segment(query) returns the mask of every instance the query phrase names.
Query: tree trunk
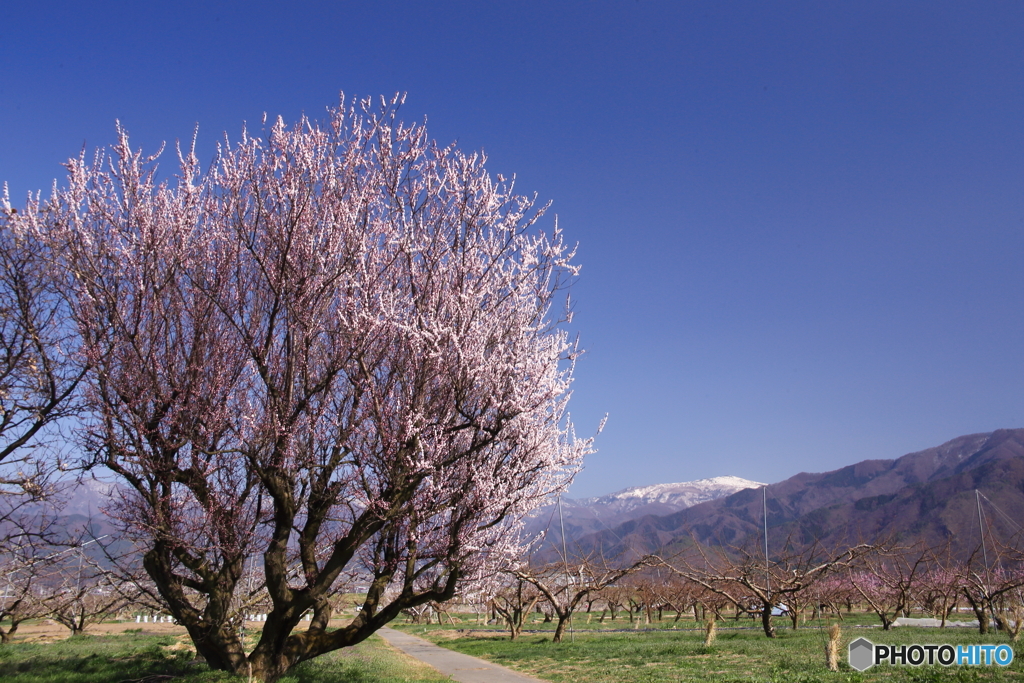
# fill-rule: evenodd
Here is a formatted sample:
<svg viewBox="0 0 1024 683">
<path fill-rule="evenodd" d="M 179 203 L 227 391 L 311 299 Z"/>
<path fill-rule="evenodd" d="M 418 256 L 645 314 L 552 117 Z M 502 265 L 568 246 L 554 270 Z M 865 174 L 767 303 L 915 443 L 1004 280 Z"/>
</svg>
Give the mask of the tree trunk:
<svg viewBox="0 0 1024 683">
<path fill-rule="evenodd" d="M 564 632 L 565 626 L 568 621 L 570 614 L 563 615 L 559 614 L 557 623 L 552 642 L 557 643 L 561 643 Z"/>
<path fill-rule="evenodd" d="M 965 595 L 971 607 L 975 614 L 979 624 L 979 634 L 986 635 L 989 631 L 989 620 L 987 607 L 985 599 L 975 600 L 969 592 L 965 590 Z"/>
<path fill-rule="evenodd" d="M 765 603 L 762 609 L 761 615 L 762 625 L 765 635 L 769 638 L 775 638 L 776 636 L 775 630 L 772 621 L 772 605 L 769 603 Z"/>
<path fill-rule="evenodd" d="M 988 612 L 985 605 L 981 603 L 977 604 L 978 605 L 972 603 L 972 607 L 978 620 L 979 626 L 979 632 L 981 635 L 985 635 L 989 633 L 990 628 Z"/>
<path fill-rule="evenodd" d="M 248 670 L 244 648 L 242 643 L 226 624 L 222 629 L 206 629 L 191 627 L 186 623 L 186 629 L 189 633 L 191 639 L 197 650 L 197 654 L 203 657 L 211 669 L 227 671 L 236 675 L 247 674 Z"/>
</svg>

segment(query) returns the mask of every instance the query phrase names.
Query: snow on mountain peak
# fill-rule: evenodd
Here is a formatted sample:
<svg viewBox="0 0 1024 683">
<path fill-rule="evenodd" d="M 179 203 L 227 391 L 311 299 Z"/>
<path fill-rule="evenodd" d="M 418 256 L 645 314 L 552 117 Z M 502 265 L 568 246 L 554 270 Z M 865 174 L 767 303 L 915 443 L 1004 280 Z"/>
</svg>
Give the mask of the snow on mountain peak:
<svg viewBox="0 0 1024 683">
<path fill-rule="evenodd" d="M 602 529 L 609 529 L 620 523 L 647 515 L 667 515 L 698 504 L 727 496 L 743 489 L 761 487 L 761 483 L 733 476 L 721 476 L 699 480 L 628 488 L 602 496 L 583 499 L 563 499 L 566 530 L 574 537 Z M 534 535 L 550 528 L 554 513 L 553 503 L 533 511 L 528 524 L 529 534 Z"/>
<path fill-rule="evenodd" d="M 760 487 L 765 484 L 733 476 L 721 476 L 685 482 L 658 484 L 647 486 L 627 488 L 604 496 L 576 501 L 587 506 L 594 504 L 612 506 L 626 510 L 653 503 L 664 503 L 680 509 L 710 500 L 726 496 L 743 489 Z"/>
</svg>

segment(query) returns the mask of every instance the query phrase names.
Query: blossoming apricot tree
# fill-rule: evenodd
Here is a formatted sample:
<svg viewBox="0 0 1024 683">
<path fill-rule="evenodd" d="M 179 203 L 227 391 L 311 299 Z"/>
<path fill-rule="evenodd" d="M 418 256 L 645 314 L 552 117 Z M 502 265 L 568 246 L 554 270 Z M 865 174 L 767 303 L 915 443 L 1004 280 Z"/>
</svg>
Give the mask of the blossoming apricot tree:
<svg viewBox="0 0 1024 683">
<path fill-rule="evenodd" d="M 557 227 L 547 235 L 535 226 L 545 209 L 484 169 L 484 157 L 431 143 L 423 126 L 397 122 L 399 99 L 345 103 L 323 125 L 303 118 L 292 128 L 277 120 L 265 140 L 244 133 L 237 144 L 223 143 L 211 168 L 202 173 L 193 148 L 178 152 L 180 171 L 175 182 L 157 182 L 155 160 L 132 148 L 123 129 L 111 156 L 70 160 L 68 185 L 46 202 L 31 202 L 17 220 L 56 253 L 90 369 L 86 394 L 93 415 L 87 427 L 89 452 L 127 485 L 110 511 L 145 550 L 143 564 L 159 595 L 212 667 L 273 681 L 301 661 L 359 642 L 407 608 L 452 597 L 460 580 L 485 573 L 518 550 L 516 522 L 546 497 L 565 487 L 592 443 L 574 436 L 566 411 L 576 349 L 552 311 L 558 291 L 578 271 Z M 239 605 L 251 590 L 266 591 L 272 608 L 251 652 L 239 635 Z M 339 628 L 328 630 L 333 595 L 361 584 L 367 597 Z"/>
</svg>

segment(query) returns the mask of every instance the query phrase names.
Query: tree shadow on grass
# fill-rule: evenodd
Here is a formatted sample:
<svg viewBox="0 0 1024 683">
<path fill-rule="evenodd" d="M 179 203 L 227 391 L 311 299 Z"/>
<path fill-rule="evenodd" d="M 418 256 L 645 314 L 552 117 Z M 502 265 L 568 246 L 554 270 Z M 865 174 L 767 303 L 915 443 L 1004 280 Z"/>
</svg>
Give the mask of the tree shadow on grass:
<svg viewBox="0 0 1024 683">
<path fill-rule="evenodd" d="M 55 643 L 17 643 L 0 646 L 0 681 L 22 683 L 244 683 L 247 678 L 209 669 L 205 663 L 193 659 L 193 650 L 172 649 L 180 640 L 172 636 L 131 636 L 80 636 Z M 280 679 L 279 683 L 435 683 L 445 678 L 439 675 L 422 677 L 420 672 L 408 670 L 394 660 L 385 648 L 367 643 L 320 657 L 300 665 Z"/>
<path fill-rule="evenodd" d="M 36 652 L 10 652 L 18 646 L 7 645 L 0 659 L 0 680 L 15 680 L 26 683 L 119 683 L 126 680 L 136 680 L 158 675 L 187 676 L 197 672 L 197 666 L 191 662 L 191 655 L 166 655 L 158 650 L 134 653 L 127 656 L 108 655 L 95 653 L 87 654 L 68 653 L 68 647 L 56 647 L 50 652 L 40 649 Z"/>
</svg>

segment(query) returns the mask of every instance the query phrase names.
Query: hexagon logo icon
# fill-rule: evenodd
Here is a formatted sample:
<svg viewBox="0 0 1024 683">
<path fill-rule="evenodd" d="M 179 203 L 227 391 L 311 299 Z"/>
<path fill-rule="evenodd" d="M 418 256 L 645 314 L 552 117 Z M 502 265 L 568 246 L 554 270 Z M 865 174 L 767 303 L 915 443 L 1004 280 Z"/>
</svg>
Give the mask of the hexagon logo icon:
<svg viewBox="0 0 1024 683">
<path fill-rule="evenodd" d="M 874 665 L 874 643 L 862 637 L 850 642 L 848 649 L 848 661 L 850 666 L 857 671 L 863 671 Z"/>
</svg>

